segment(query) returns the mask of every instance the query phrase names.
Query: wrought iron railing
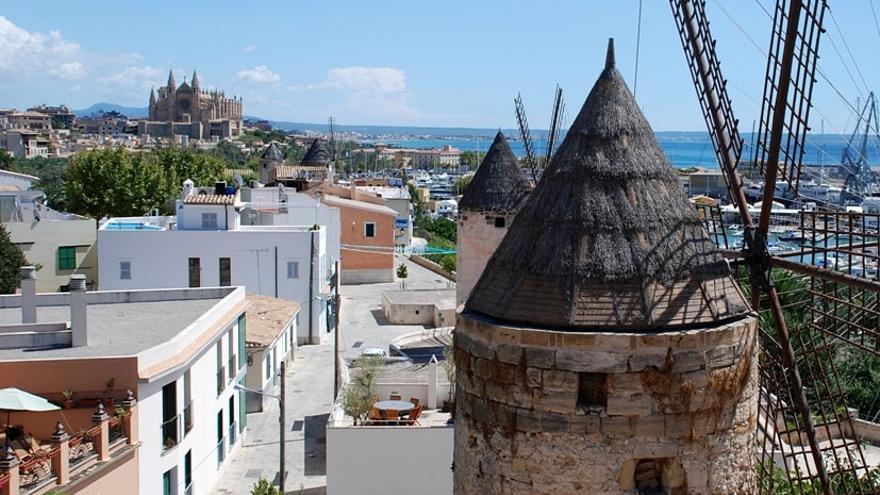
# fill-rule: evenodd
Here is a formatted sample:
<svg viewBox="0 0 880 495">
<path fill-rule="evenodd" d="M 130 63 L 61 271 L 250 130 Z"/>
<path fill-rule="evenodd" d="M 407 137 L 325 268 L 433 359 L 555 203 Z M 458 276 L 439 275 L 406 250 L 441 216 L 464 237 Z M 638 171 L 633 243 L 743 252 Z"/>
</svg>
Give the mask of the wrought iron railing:
<svg viewBox="0 0 880 495">
<path fill-rule="evenodd" d="M 184 437 L 193 427 L 193 401 L 189 401 L 183 411 L 183 425 Z"/>
<path fill-rule="evenodd" d="M 237 426 L 236 422 L 234 422 L 229 425 L 228 430 L 229 446 L 230 450 L 236 443 Z"/>
<path fill-rule="evenodd" d="M 162 450 L 163 452 L 175 447 L 179 442 L 181 437 L 180 432 L 180 415 L 175 415 L 175 416 L 163 422 L 160 427 L 162 436 Z"/>
<path fill-rule="evenodd" d="M 221 438 L 218 442 L 216 448 L 217 446 L 217 452 L 218 466 L 224 462 L 225 458 L 225 438 Z"/>
<path fill-rule="evenodd" d="M 232 354 L 228 362 L 228 371 L 229 375 L 228 377 L 230 381 L 234 380 L 236 376 L 238 368 L 237 365 L 237 356 L 234 354 Z"/>
</svg>

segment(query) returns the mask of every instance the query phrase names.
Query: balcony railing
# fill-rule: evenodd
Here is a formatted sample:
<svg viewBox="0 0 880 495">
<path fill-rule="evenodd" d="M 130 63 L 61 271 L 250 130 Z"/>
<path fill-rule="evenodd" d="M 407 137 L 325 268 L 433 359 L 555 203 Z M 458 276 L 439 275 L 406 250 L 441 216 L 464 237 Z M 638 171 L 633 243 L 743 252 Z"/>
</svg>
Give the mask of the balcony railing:
<svg viewBox="0 0 880 495">
<path fill-rule="evenodd" d="M 232 449 L 236 442 L 237 426 L 236 422 L 233 422 L 228 428 L 229 448 Z"/>
<path fill-rule="evenodd" d="M 180 415 L 175 415 L 175 416 L 165 421 L 161 424 L 162 444 L 162 451 L 164 452 L 173 448 L 178 444 L 181 438 L 180 429 Z"/>
<path fill-rule="evenodd" d="M 229 375 L 228 377 L 230 381 L 234 380 L 236 376 L 238 368 L 237 365 L 237 356 L 234 354 L 232 354 L 228 362 L 228 369 Z"/>
<path fill-rule="evenodd" d="M 184 433 L 184 437 L 193 427 L 193 403 L 191 400 L 184 409 L 183 414 L 184 423 L 183 425 Z"/>
<path fill-rule="evenodd" d="M 193 491 L 193 484 L 191 480 L 184 488 L 184 495 L 192 495 Z"/>
<path fill-rule="evenodd" d="M 225 438 L 221 438 L 217 444 L 217 450 L 218 466 L 222 464 L 225 458 Z"/>
<path fill-rule="evenodd" d="M 221 366 L 217 373 L 217 396 L 221 395 L 226 385 L 226 381 L 225 368 Z"/>
</svg>

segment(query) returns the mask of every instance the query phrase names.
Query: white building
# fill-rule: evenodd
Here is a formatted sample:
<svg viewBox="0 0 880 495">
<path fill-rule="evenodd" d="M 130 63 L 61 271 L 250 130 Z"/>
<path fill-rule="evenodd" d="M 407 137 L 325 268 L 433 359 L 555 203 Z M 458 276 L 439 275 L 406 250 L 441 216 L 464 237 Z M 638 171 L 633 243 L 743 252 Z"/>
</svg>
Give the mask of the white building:
<svg viewBox="0 0 880 495">
<path fill-rule="evenodd" d="M 119 290 L 177 287 L 245 286 L 248 293 L 265 295 L 303 303 L 298 331 L 298 344 L 317 343 L 327 335 L 329 313 L 327 309 L 333 268 L 327 254 L 327 228 L 311 224 L 302 226 L 280 225 L 242 225 L 241 212 L 245 206 L 236 194 L 219 194 L 217 188 L 210 193 L 193 188 L 191 181 L 187 181 L 175 216 L 114 218 L 103 223 L 98 230 L 99 274 L 102 289 Z"/>
<path fill-rule="evenodd" d="M 97 285 L 96 224 L 95 220 L 77 215 L 59 212 L 45 205 L 45 196 L 43 192 L 29 189 L 38 179 L 34 177 L 7 171 L 0 171 L 0 222 L 10 235 L 12 242 L 23 252 L 29 263 L 39 267 L 38 292 L 55 292 L 64 289 L 71 274 L 85 274 L 89 288 Z"/>
<path fill-rule="evenodd" d="M 246 348 L 248 368 L 246 385 L 249 389 L 262 391 L 264 395 L 253 393 L 247 393 L 247 413 L 262 411 L 267 400 L 273 400 L 266 396 L 276 394 L 281 363 L 289 363 L 295 358 L 297 327 L 299 317 L 300 305 L 294 302 L 260 295 L 247 295 L 249 304 L 247 315 L 248 324 L 246 336 Z"/>
<path fill-rule="evenodd" d="M 246 298 L 243 287 L 85 292 L 82 275 L 70 278 L 71 293 L 36 295 L 32 269 L 23 281 L 22 295 L 0 296 L 0 381 L 6 387 L 10 383 L 59 402 L 63 391 L 71 391 L 73 404 L 60 416 L 71 433 L 89 424 L 95 398 L 120 403 L 130 389 L 137 400 L 137 465 L 137 473 L 126 474 L 132 485 L 118 487 L 119 493 L 166 494 L 209 494 L 224 468 L 226 457 L 238 447 L 246 422 L 241 393 L 233 386 L 246 380 L 244 343 Z"/>
</svg>

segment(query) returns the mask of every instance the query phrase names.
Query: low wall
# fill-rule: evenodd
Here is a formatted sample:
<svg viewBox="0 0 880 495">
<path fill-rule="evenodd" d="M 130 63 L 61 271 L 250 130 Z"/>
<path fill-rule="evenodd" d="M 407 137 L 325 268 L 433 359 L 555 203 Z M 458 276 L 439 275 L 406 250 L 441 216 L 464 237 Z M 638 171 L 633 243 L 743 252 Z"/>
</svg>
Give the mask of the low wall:
<svg viewBox="0 0 880 495">
<path fill-rule="evenodd" d="M 414 263 L 425 268 L 446 278 L 451 281 L 456 282 L 456 276 L 455 272 L 450 273 L 446 271 L 438 264 L 424 257 L 416 255 L 411 255 L 410 260 Z"/>
<path fill-rule="evenodd" d="M 344 268 L 340 270 L 340 280 L 342 284 L 349 285 L 375 283 L 394 282 L 394 273 L 393 269 L 350 269 Z"/>
<path fill-rule="evenodd" d="M 356 495 L 402 491 L 424 495 L 447 495 L 453 492 L 452 462 L 453 458 L 453 427 L 338 427 L 328 426 L 326 431 L 327 467 L 327 495 Z"/>
<path fill-rule="evenodd" d="M 853 419 L 853 425 L 857 437 L 861 440 L 880 446 L 880 424 L 875 423 L 860 419 Z"/>
</svg>

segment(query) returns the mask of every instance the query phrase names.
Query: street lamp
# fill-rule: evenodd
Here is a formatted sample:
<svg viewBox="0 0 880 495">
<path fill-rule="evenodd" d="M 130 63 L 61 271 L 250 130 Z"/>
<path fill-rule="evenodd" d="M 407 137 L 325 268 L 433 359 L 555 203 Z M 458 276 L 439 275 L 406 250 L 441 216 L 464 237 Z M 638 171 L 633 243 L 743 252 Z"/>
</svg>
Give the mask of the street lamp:
<svg viewBox="0 0 880 495">
<path fill-rule="evenodd" d="M 280 411 L 279 423 L 280 437 L 280 444 L 279 448 L 280 458 L 279 483 L 280 493 L 285 494 L 285 454 L 286 432 L 285 409 L 285 360 L 281 359 L 279 374 L 280 376 L 280 395 L 268 394 L 258 390 L 247 387 L 237 383 L 235 389 L 257 394 L 261 396 L 272 398 L 279 401 Z"/>
</svg>

